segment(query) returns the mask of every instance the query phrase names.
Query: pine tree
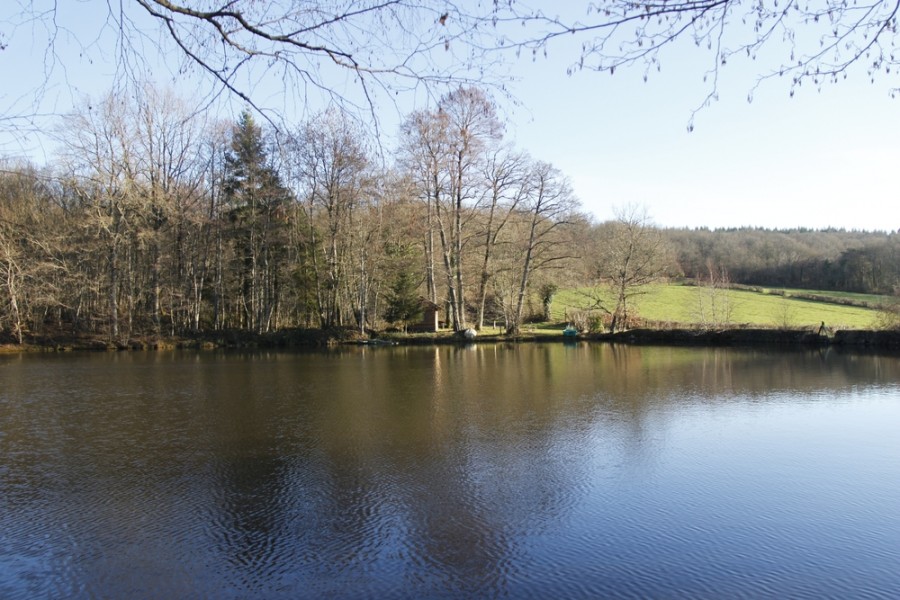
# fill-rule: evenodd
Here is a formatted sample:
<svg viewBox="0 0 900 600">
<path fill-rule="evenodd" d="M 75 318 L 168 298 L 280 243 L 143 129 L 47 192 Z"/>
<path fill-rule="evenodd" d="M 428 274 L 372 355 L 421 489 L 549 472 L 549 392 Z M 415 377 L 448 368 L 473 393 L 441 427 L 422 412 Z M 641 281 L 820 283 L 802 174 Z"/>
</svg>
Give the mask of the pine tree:
<svg viewBox="0 0 900 600">
<path fill-rule="evenodd" d="M 271 165 L 265 148 L 262 130 L 254 121 L 249 112 L 244 111 L 233 129 L 230 152 L 226 156 L 226 171 L 224 190 L 228 203 L 238 279 L 241 322 L 243 327 L 260 333 L 272 329 L 283 285 L 286 259 L 287 205 L 290 200 L 290 193 L 283 185 L 277 172 Z"/>
<path fill-rule="evenodd" d="M 421 317 L 422 313 L 422 301 L 417 292 L 419 283 L 409 269 L 403 269 L 398 274 L 388 293 L 385 317 L 389 322 L 402 324 L 404 332 L 408 323 Z"/>
</svg>

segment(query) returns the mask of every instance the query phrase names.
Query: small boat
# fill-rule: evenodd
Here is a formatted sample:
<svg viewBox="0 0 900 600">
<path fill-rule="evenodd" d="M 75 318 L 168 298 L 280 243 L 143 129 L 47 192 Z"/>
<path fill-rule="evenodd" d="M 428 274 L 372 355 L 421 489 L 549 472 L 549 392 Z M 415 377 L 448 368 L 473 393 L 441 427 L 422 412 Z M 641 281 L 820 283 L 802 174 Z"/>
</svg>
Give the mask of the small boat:
<svg viewBox="0 0 900 600">
<path fill-rule="evenodd" d="M 563 331 L 563 335 L 567 337 L 576 337 L 578 334 L 578 330 L 574 327 L 572 325 L 568 325 Z"/>
</svg>

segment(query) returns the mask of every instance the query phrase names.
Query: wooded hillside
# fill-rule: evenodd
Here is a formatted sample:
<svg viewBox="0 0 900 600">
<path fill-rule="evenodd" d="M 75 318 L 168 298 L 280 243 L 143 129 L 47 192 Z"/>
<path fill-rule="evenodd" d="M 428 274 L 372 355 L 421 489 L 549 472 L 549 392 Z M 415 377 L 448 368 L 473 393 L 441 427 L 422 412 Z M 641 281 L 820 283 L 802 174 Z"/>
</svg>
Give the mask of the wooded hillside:
<svg viewBox="0 0 900 600">
<path fill-rule="evenodd" d="M 896 232 L 868 232 L 833 229 L 819 231 L 806 229 L 772 230 L 752 228 L 717 230 L 697 229 L 693 230 L 677 229 L 667 230 L 667 237 L 671 240 L 680 269 L 685 277 L 708 280 L 711 270 L 725 273 L 731 282 L 751 285 L 828 290 L 891 295 L 897 293 L 900 282 L 900 235 Z"/>
</svg>

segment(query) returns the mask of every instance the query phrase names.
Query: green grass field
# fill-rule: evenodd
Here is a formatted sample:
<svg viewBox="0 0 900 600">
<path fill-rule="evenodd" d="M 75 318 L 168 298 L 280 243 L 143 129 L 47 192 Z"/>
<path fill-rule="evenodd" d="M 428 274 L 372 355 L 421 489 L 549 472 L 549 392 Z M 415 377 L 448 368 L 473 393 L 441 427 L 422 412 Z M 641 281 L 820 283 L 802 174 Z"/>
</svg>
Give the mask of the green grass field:
<svg viewBox="0 0 900 600">
<path fill-rule="evenodd" d="M 877 327 L 879 312 L 873 309 L 805 300 L 793 297 L 742 290 L 721 290 L 713 291 L 708 288 L 675 284 L 659 284 L 643 287 L 642 294 L 633 300 L 638 315 L 644 319 L 684 326 L 699 325 L 743 325 L 777 327 L 805 327 L 816 328 L 823 322 L 832 329 L 869 329 Z M 592 288 L 561 289 L 554 299 L 551 314 L 555 323 L 567 322 L 567 314 L 589 308 L 598 296 L 606 308 L 614 307 L 614 297 L 605 289 L 599 294 Z M 796 292 L 841 298 L 849 298 L 855 295 L 796 290 Z M 859 294 L 858 299 L 877 303 L 878 297 Z"/>
</svg>

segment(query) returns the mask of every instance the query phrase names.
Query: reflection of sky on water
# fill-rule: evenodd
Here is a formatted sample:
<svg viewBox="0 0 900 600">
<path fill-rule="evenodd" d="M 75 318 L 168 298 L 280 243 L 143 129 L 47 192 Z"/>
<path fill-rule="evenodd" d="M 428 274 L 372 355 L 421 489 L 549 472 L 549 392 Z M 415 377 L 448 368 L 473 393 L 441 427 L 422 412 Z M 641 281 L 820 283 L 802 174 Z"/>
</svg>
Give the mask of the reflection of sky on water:
<svg viewBox="0 0 900 600">
<path fill-rule="evenodd" d="M 583 344 L 357 349 L 320 353 L 82 355 L 5 359 L 0 406 L 0 595 L 11 598 L 47 596 L 383 597 L 669 595 L 692 597 L 870 592 L 874 595 L 900 585 L 894 570 L 900 550 L 900 456 L 892 427 L 900 418 L 900 361 L 896 357 L 845 355 L 830 350 L 777 353 L 760 350 L 630 347 Z"/>
</svg>

